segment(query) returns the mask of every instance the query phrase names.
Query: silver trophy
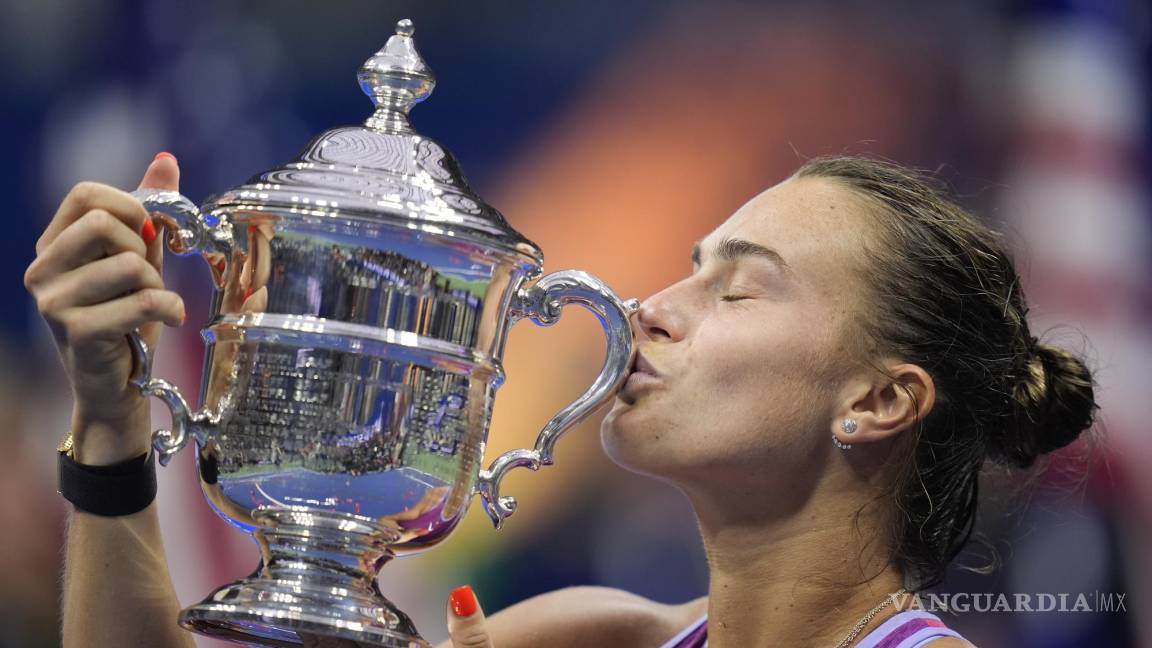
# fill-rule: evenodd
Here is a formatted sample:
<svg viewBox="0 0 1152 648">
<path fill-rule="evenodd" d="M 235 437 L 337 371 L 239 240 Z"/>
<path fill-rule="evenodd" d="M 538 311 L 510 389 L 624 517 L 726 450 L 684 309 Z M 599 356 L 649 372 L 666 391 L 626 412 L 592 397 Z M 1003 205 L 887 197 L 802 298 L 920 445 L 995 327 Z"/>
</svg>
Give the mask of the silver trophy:
<svg viewBox="0 0 1152 648">
<path fill-rule="evenodd" d="M 194 438 L 203 493 L 220 516 L 255 537 L 263 562 L 254 575 L 220 589 L 180 614 L 179 623 L 190 630 L 252 645 L 295 646 L 304 634 L 337 637 L 390 647 L 428 646 L 406 615 L 381 595 L 374 579 L 390 559 L 434 547 L 454 530 L 477 492 L 497 529 L 516 508 L 516 500 L 499 492 L 502 479 L 512 468 L 550 465 L 558 438 L 612 396 L 626 375 L 632 349 L 629 315 L 637 307 L 585 272 L 561 271 L 540 278 L 543 252 L 468 188 L 452 155 L 411 128 L 407 111 L 431 93 L 435 80 L 414 47 L 412 22 L 403 19 L 386 45 L 361 67 L 357 79 L 377 108 L 363 125 L 332 129 L 311 140 L 298 160 L 262 174 L 198 206 L 174 191 L 141 190 L 135 194 L 168 230 L 167 246 L 176 254 L 200 254 L 208 261 L 216 287 L 207 328 L 201 409 L 193 413 L 178 388 L 151 375 L 152 355 L 138 335 L 130 336 L 138 367 L 135 384 L 170 407 L 173 429 L 155 431 L 152 444 L 162 464 Z M 514 449 L 481 468 L 495 393 L 504 377 L 501 361 L 509 327 L 525 317 L 544 327 L 555 322 L 567 304 L 579 304 L 598 316 L 608 339 L 604 367 L 590 389 L 545 425 L 533 449 Z"/>
</svg>

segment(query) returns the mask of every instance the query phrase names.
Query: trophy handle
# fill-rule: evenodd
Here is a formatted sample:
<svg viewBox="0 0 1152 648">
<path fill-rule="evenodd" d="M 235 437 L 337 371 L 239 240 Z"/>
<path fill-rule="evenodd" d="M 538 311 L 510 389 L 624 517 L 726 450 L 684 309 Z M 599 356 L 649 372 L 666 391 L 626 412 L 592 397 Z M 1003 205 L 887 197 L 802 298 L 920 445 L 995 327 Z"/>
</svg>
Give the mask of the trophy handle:
<svg viewBox="0 0 1152 648">
<path fill-rule="evenodd" d="M 501 528 L 505 519 L 515 511 L 517 502 L 513 496 L 500 496 L 500 484 L 507 472 L 520 466 L 538 470 L 540 466 L 554 464 L 553 449 L 558 440 L 573 426 L 583 420 L 614 394 L 626 377 L 632 354 L 633 340 L 629 318 L 639 307 L 638 299 L 623 301 L 602 281 L 582 271 L 567 270 L 549 274 L 533 285 L 517 291 L 510 308 L 509 325 L 526 317 L 541 326 L 550 326 L 559 320 L 564 305 L 577 304 L 592 312 L 600 322 L 607 337 L 607 352 L 602 370 L 594 382 L 582 395 L 552 418 L 540 432 L 533 449 L 516 449 L 498 456 L 488 469 L 480 472 L 477 488 L 495 528 Z"/>
<path fill-rule="evenodd" d="M 170 410 L 172 422 L 172 429 L 158 429 L 152 432 L 152 446 L 161 465 L 166 466 L 174 455 L 186 445 L 189 435 L 189 430 L 197 431 L 210 422 L 204 412 L 191 413 L 185 398 L 177 387 L 165 380 L 152 377 L 153 355 L 137 329 L 129 333 L 128 337 L 134 357 L 136 371 L 130 382 L 140 390 L 143 397 L 155 396 L 164 402 Z"/>
<path fill-rule="evenodd" d="M 148 213 L 158 215 L 170 233 L 166 245 L 173 253 L 184 256 L 197 252 L 204 254 L 227 254 L 232 247 L 232 233 L 230 224 L 226 221 L 204 213 L 191 201 L 176 191 L 149 189 L 141 189 L 130 194 L 141 201 Z M 137 387 L 145 397 L 154 396 L 163 401 L 169 408 L 172 420 L 172 430 L 159 429 L 152 432 L 152 444 L 161 465 L 167 465 L 174 454 L 185 446 L 190 432 L 197 433 L 210 423 L 208 415 L 202 412 L 192 414 L 185 398 L 176 386 L 162 379 L 152 377 L 153 355 L 137 328 L 128 335 L 136 369 L 130 383 Z"/>
<path fill-rule="evenodd" d="M 141 189 L 130 193 L 138 199 L 149 213 L 159 215 L 170 234 L 167 243 L 168 249 L 178 255 L 184 256 L 199 252 L 205 255 L 221 253 L 228 254 L 233 246 L 232 228 L 228 221 L 215 215 L 203 213 L 192 201 L 176 191 L 153 189 Z"/>
</svg>

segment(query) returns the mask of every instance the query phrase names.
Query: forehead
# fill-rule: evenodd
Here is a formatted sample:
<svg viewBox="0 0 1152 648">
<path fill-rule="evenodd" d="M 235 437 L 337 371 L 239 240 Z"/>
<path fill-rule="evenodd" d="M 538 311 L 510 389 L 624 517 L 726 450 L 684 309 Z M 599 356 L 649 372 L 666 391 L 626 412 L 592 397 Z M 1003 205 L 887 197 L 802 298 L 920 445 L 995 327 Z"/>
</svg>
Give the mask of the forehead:
<svg viewBox="0 0 1152 648">
<path fill-rule="evenodd" d="M 801 272 L 827 270 L 829 266 L 843 266 L 856 257 L 867 226 L 867 207 L 850 190 L 831 180 L 819 178 L 789 179 L 765 191 L 751 199 L 703 240 L 700 245 L 706 257 L 724 238 L 744 239 L 776 250 L 790 266 Z"/>
</svg>

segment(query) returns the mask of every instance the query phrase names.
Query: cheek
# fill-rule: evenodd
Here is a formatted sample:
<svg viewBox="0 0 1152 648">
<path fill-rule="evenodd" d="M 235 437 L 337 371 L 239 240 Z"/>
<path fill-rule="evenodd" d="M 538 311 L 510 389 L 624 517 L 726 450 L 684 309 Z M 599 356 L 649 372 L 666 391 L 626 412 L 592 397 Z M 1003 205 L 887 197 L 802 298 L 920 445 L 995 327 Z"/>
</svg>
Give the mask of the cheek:
<svg viewBox="0 0 1152 648">
<path fill-rule="evenodd" d="M 673 478 L 705 470 L 747 475 L 752 478 L 790 479 L 819 459 L 828 440 L 826 434 L 848 354 L 837 331 L 827 323 L 835 319 L 831 313 L 792 310 L 774 313 L 742 313 L 710 320 L 661 354 L 673 376 L 665 389 L 648 394 L 633 406 L 617 405 L 604 422 L 601 437 L 608 455 L 617 463 L 636 472 Z"/>
<path fill-rule="evenodd" d="M 790 398 L 811 395 L 812 391 L 826 384 L 828 354 L 824 353 L 822 343 L 814 336 L 790 327 L 765 325 L 754 331 L 738 331 L 732 328 L 727 334 L 719 332 L 709 338 L 710 343 L 696 345 L 693 349 L 693 372 L 697 388 L 710 393 L 710 401 L 719 406 L 743 405 L 742 409 L 755 409 L 759 407 L 775 407 Z"/>
<path fill-rule="evenodd" d="M 770 318 L 760 318 L 761 325 L 752 330 L 731 327 L 700 338 L 690 351 L 694 369 L 685 384 L 683 416 L 703 427 L 715 429 L 717 434 L 737 445 L 739 451 L 751 451 L 759 446 L 774 451 L 799 443 L 802 447 L 813 432 L 825 427 L 839 383 L 837 378 L 845 362 L 840 355 L 838 342 L 828 337 L 829 332 L 791 318 L 773 322 Z"/>
<path fill-rule="evenodd" d="M 812 336 L 769 335 L 768 329 L 739 336 L 730 327 L 711 336 L 705 331 L 677 351 L 676 358 L 681 369 L 666 389 L 648 394 L 634 406 L 617 405 L 604 422 L 601 436 L 607 452 L 617 463 L 639 472 L 668 475 L 691 467 L 751 465 L 760 470 L 769 463 L 782 469 L 800 464 L 818 441 L 811 432 L 826 423 L 826 408 L 835 387 L 826 377 L 827 356 Z"/>
</svg>

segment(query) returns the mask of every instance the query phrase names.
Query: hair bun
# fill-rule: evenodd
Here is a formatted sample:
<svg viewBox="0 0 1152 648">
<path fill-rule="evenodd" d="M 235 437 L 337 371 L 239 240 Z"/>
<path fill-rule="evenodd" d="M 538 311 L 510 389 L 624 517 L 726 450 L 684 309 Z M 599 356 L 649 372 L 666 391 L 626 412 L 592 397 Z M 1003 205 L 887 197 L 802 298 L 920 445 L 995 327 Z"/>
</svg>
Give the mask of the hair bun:
<svg viewBox="0 0 1152 648">
<path fill-rule="evenodd" d="M 1094 384 L 1091 372 L 1081 359 L 1063 349 L 1040 343 L 1034 343 L 1023 371 L 1011 390 L 1015 423 L 990 440 L 989 457 L 995 461 L 1026 468 L 1032 465 L 1038 457 L 1071 444 L 1085 430 L 1091 427 L 1098 407 L 1094 399 Z"/>
</svg>

